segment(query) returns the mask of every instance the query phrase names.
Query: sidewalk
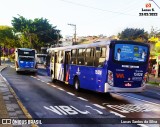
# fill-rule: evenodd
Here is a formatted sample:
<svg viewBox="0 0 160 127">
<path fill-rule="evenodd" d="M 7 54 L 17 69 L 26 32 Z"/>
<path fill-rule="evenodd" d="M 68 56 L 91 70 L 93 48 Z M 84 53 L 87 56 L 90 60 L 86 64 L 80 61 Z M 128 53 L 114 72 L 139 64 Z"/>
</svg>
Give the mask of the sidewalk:
<svg viewBox="0 0 160 127">
<path fill-rule="evenodd" d="M 158 83 L 160 84 L 160 77 L 155 78 L 153 75 L 149 75 L 149 82 L 153 82 Z"/>
<path fill-rule="evenodd" d="M 20 118 L 26 118 L 25 114 L 24 113 L 18 104 L 18 103 L 15 97 L 11 91 L 10 88 L 3 78 L 1 74 L 0 75 L 0 127 L 30 127 L 30 125 L 19 125 L 3 124 L 2 126 L 2 121 L 5 122 L 4 119 L 10 118 L 18 120 Z M 4 65 L 0 65 L 0 71 L 6 66 Z"/>
</svg>

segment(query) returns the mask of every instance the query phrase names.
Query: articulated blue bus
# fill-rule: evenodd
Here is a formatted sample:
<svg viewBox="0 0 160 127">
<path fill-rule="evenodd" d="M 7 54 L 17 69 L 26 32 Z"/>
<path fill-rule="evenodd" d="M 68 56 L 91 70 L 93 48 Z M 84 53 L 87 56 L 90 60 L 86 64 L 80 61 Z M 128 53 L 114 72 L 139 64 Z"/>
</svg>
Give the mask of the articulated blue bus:
<svg viewBox="0 0 160 127">
<path fill-rule="evenodd" d="M 50 74 L 53 81 L 59 80 L 64 82 L 67 84 L 74 85 L 75 89 L 78 90 L 81 88 L 90 90 L 104 93 L 109 92 L 142 92 L 145 88 L 145 76 L 147 69 L 150 49 L 149 44 L 131 41 L 113 40 L 108 41 L 98 42 L 89 44 L 76 45 L 65 47 L 51 48 L 47 50 L 50 54 Z"/>
<path fill-rule="evenodd" d="M 23 48 L 16 48 L 15 51 L 15 66 L 16 72 L 24 71 L 35 72 L 33 73 L 37 72 L 36 56 L 36 51 L 35 49 Z"/>
</svg>

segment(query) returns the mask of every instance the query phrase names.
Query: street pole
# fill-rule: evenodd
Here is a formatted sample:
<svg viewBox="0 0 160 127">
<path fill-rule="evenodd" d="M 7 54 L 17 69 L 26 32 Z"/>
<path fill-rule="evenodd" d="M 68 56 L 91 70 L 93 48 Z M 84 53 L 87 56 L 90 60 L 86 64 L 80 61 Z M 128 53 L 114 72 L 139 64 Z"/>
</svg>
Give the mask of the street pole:
<svg viewBox="0 0 160 127">
<path fill-rule="evenodd" d="M 69 24 L 67 25 L 74 26 L 74 41 L 72 45 L 76 44 L 76 25 L 74 24 Z"/>
</svg>

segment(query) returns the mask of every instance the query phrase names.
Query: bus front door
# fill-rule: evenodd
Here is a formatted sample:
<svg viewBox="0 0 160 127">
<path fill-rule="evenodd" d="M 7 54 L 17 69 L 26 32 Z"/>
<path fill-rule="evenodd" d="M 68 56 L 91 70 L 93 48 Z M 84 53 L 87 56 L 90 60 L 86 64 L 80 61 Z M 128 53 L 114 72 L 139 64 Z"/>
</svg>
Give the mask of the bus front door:
<svg viewBox="0 0 160 127">
<path fill-rule="evenodd" d="M 57 52 L 55 52 L 54 57 L 54 66 L 53 64 L 54 68 L 54 78 L 57 79 L 58 78 L 57 75 Z"/>
<path fill-rule="evenodd" d="M 69 74 L 69 70 L 70 56 L 71 52 L 69 51 L 65 51 L 65 55 L 64 68 L 64 79 L 62 79 L 66 82 L 68 82 Z"/>
</svg>

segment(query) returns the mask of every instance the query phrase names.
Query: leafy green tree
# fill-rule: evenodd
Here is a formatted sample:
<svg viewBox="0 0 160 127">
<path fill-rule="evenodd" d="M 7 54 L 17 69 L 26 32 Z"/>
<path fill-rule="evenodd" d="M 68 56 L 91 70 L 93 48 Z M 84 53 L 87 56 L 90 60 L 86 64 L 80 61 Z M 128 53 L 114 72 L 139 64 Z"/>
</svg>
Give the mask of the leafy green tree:
<svg viewBox="0 0 160 127">
<path fill-rule="evenodd" d="M 143 30 L 145 29 L 139 29 L 135 28 L 137 29 L 131 28 L 126 28 L 126 29 L 122 31 L 122 32 L 118 34 L 119 38 L 123 40 L 131 40 L 143 42 L 148 40 L 148 33 Z"/>
<path fill-rule="evenodd" d="M 157 53 L 160 53 L 160 39 L 157 37 L 153 37 L 153 36 L 148 39 L 148 40 L 152 45 L 153 47 L 151 53 L 153 55 Z"/>
<path fill-rule="evenodd" d="M 9 53 L 9 49 L 16 47 L 19 47 L 20 45 L 18 36 L 14 33 L 13 28 L 8 26 L 0 26 L 0 44 L 3 49 L 3 51 L 7 51 L 8 52 L 3 52 L 3 55 L 7 55 L 8 57 Z"/>
<path fill-rule="evenodd" d="M 0 26 L 0 42 L 2 46 L 5 46 L 9 48 L 16 47 L 20 46 L 19 45 L 19 41 L 18 37 L 14 32 L 12 27 L 6 26 Z"/>
<path fill-rule="evenodd" d="M 149 35 L 149 39 L 148 40 L 151 46 L 151 55 L 155 56 L 160 53 L 160 30 L 156 29 L 158 28 L 151 27 L 151 31 Z"/>
<path fill-rule="evenodd" d="M 60 34 L 60 30 L 56 29 L 56 26 L 53 27 L 49 22 L 47 19 L 41 18 L 36 18 L 33 20 L 24 18 L 24 17 L 19 15 L 19 17 L 13 17 L 12 24 L 16 32 L 20 34 L 21 42 L 21 46 L 26 47 L 34 48 L 38 50 L 43 46 L 49 45 L 50 46 L 58 43 L 60 38 L 63 37 Z"/>
</svg>

